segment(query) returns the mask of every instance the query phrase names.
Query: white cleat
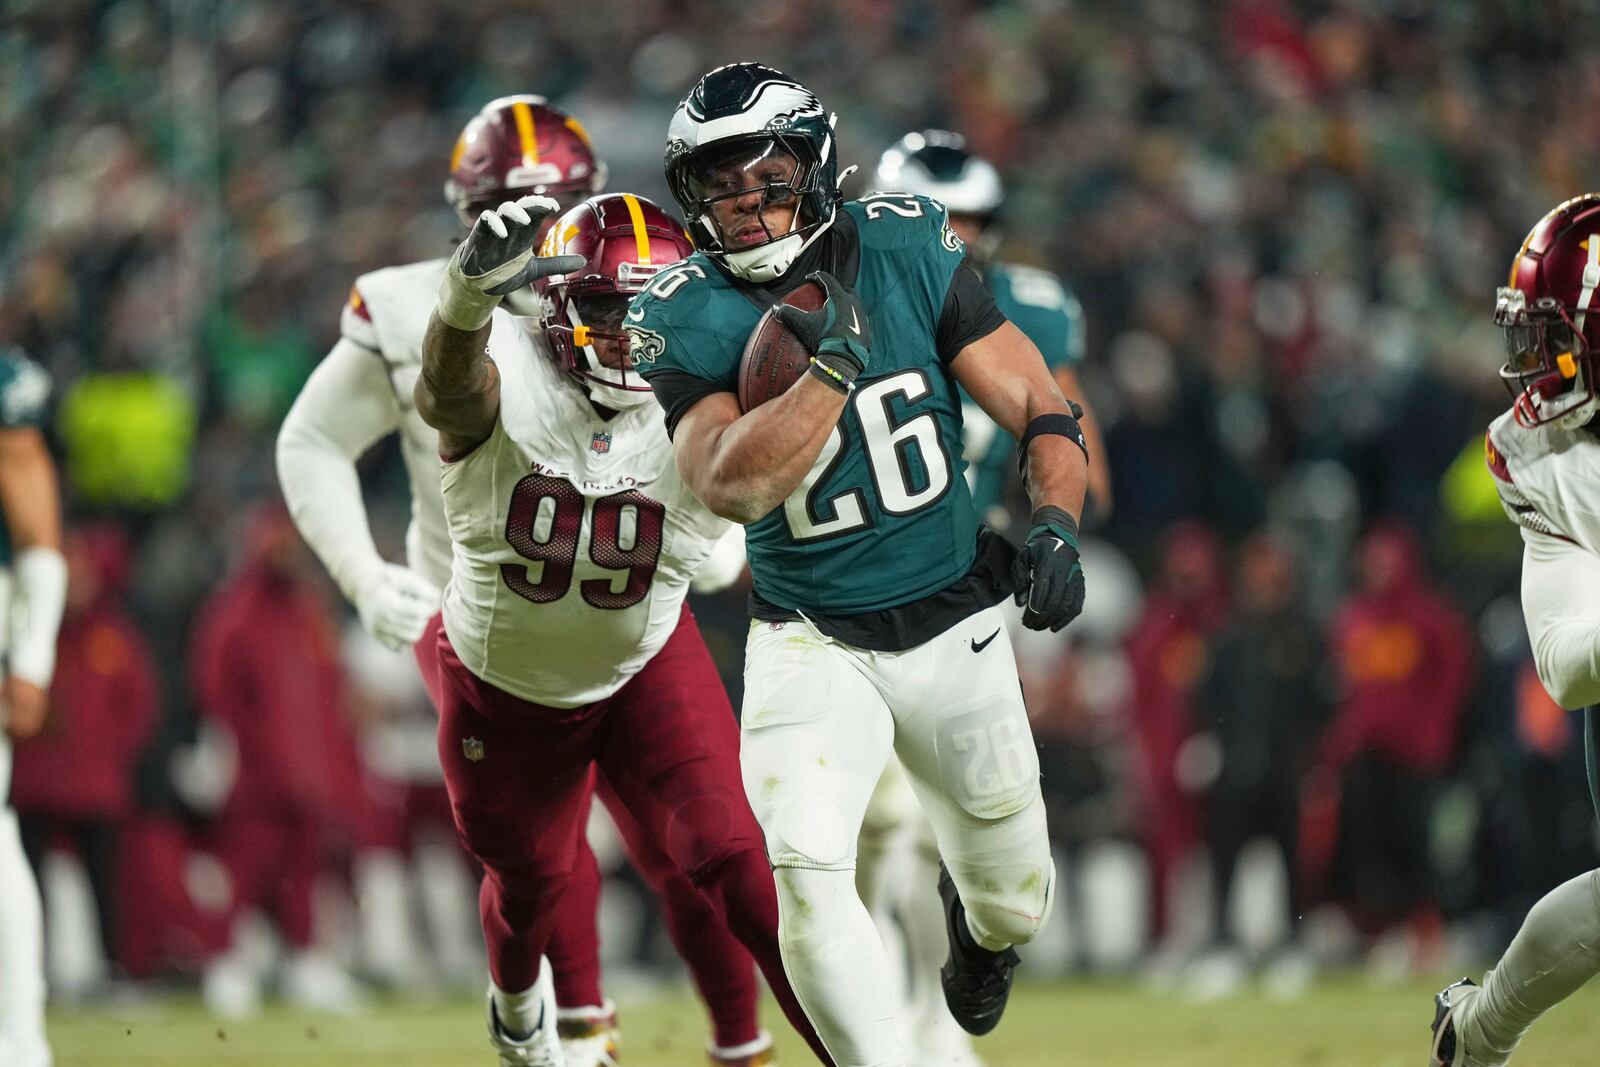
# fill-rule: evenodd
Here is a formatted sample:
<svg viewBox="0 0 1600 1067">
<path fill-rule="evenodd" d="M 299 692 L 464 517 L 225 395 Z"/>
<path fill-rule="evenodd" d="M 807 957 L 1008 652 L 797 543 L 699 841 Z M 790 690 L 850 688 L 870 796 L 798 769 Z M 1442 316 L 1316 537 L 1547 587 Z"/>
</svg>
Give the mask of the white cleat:
<svg viewBox="0 0 1600 1067">
<path fill-rule="evenodd" d="M 620 1044 L 620 1035 L 614 1003 L 607 999 L 603 1005 L 557 1010 L 557 1034 L 568 1067 L 618 1067 Z"/>
<path fill-rule="evenodd" d="M 568 1067 L 555 1025 L 556 1008 L 551 984 L 545 980 L 542 995 L 541 1024 L 523 1038 L 512 1037 L 501 1024 L 491 987 L 487 997 L 487 1026 L 491 1043 L 499 1053 L 499 1067 Z M 548 974 L 548 963 L 543 970 Z"/>
<path fill-rule="evenodd" d="M 301 1010 L 344 1016 L 355 1015 L 369 1007 L 370 1000 L 364 988 L 345 969 L 323 954 L 315 952 L 298 952 L 285 962 L 281 975 L 280 992 L 287 1003 Z"/>
<path fill-rule="evenodd" d="M 224 958 L 214 962 L 205 969 L 202 979 L 202 999 L 208 1011 L 218 1018 L 231 1021 L 247 1019 L 259 1014 L 261 1007 L 261 991 L 259 978 L 254 968 L 244 961 L 232 958 Z"/>
</svg>

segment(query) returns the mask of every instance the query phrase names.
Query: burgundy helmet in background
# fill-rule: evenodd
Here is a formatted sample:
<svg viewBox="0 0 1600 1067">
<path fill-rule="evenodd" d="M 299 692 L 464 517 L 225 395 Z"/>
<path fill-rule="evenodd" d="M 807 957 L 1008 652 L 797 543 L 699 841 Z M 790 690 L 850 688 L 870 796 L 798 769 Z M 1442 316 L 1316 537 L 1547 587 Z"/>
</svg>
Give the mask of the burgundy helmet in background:
<svg viewBox="0 0 1600 1067">
<path fill-rule="evenodd" d="M 548 305 L 543 325 L 556 362 L 579 378 L 596 402 L 615 408 L 631 407 L 649 398 L 649 387 L 634 370 L 629 338 L 622 328 L 630 297 L 644 289 L 658 274 L 695 251 L 684 225 L 647 199 L 624 193 L 592 197 L 557 219 L 546 234 L 540 255 L 582 255 L 586 262 L 582 270 L 549 278 L 543 292 Z"/>
<path fill-rule="evenodd" d="M 468 227 L 482 211 L 524 195 L 539 194 L 555 198 L 566 210 L 579 199 L 602 191 L 608 174 L 604 163 L 596 158 L 586 131 L 571 115 L 536 95 L 522 94 L 499 98 L 485 105 L 465 126 L 452 152 L 445 196 Z"/>
<path fill-rule="evenodd" d="M 1504 331 L 1508 358 L 1500 373 L 1512 394 L 1516 421 L 1529 427 L 1554 423 L 1573 429 L 1591 420 L 1600 409 L 1599 375 L 1600 335 L 1600 194 L 1590 193 L 1569 200 L 1556 207 L 1534 226 L 1514 259 L 1507 285 L 1497 290 L 1495 321 Z"/>
</svg>

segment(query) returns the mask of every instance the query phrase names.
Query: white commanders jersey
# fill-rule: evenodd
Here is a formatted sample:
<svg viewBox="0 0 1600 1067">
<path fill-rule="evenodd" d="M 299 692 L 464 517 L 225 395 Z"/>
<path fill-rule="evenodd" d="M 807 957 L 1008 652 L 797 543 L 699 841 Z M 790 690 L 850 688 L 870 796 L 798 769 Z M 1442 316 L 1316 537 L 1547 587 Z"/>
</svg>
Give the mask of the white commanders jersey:
<svg viewBox="0 0 1600 1067">
<path fill-rule="evenodd" d="M 460 660 L 478 677 L 527 701 L 567 709 L 603 699 L 618 690 L 661 649 L 677 625 L 690 580 L 729 525 L 693 497 L 678 475 L 659 407 L 652 402 L 604 419 L 593 409 L 581 387 L 551 361 L 542 338 L 533 336 L 504 311 L 496 311 L 489 348 L 500 375 L 500 412 L 492 436 L 470 453 L 445 461 L 441 488 L 455 555 L 443 607 L 445 629 Z"/>
<path fill-rule="evenodd" d="M 341 335 L 381 358 L 399 410 L 398 434 L 411 488 L 411 519 L 406 538 L 407 564 L 442 588 L 451 573 L 451 546 L 440 493 L 440 465 L 437 453 L 438 432 L 424 422 L 413 405 L 413 387 L 421 368 L 423 339 L 448 260 L 443 258 L 376 270 L 357 278 L 341 318 Z"/>
<path fill-rule="evenodd" d="M 1509 410 L 1492 423 L 1486 437 L 1486 458 L 1506 514 L 1522 528 L 1575 543 L 1590 552 L 1600 554 L 1600 438 L 1583 429 L 1567 430 L 1551 425 L 1529 429 L 1518 424 Z"/>
</svg>

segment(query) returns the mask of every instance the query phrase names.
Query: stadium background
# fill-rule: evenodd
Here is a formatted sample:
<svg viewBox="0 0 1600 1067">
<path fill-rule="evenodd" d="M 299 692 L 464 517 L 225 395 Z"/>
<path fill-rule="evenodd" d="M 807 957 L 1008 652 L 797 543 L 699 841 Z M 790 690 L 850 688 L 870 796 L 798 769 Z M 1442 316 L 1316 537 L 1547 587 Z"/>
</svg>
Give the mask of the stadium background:
<svg viewBox="0 0 1600 1067">
<path fill-rule="evenodd" d="M 149 643 L 153 724 L 122 748 L 136 800 L 115 819 L 125 832 L 122 877 L 159 843 L 205 841 L 212 733 L 199 724 L 187 653 L 195 614 L 249 544 L 252 517 L 275 493 L 270 442 L 301 381 L 333 341 L 348 285 L 362 270 L 444 254 L 460 231 L 440 192 L 448 150 L 467 116 L 491 96 L 538 91 L 581 118 L 611 169 L 610 186 L 669 202 L 659 167 L 666 118 L 695 77 L 718 62 L 759 57 L 799 77 L 838 113 L 842 160 L 865 168 L 905 130 L 934 125 L 959 130 L 1005 174 L 1004 256 L 1057 271 L 1084 302 L 1088 331 L 1087 391 L 1105 428 L 1117 500 L 1088 567 L 1091 609 L 1074 642 L 1028 645 L 1025 662 L 1061 850 L 1106 884 L 1150 896 L 1144 855 L 1173 863 L 1213 839 L 1215 768 L 1230 709 L 1198 700 L 1218 631 L 1227 626 L 1234 554 L 1264 530 L 1292 550 L 1302 612 L 1316 624 L 1319 653 L 1293 751 L 1304 757 L 1295 913 L 1321 916 L 1297 941 L 1309 959 L 1388 982 L 1492 957 L 1538 892 L 1595 861 L 1578 734 L 1533 683 L 1515 592 L 1519 545 L 1481 465 L 1482 429 L 1506 404 L 1489 301 L 1521 236 L 1551 205 L 1592 185 L 1600 157 L 1600 52 L 1582 26 L 1589 3 L 1240 0 L 1230 4 L 994 2 L 381 3 L 7 0 L 0 27 L 0 335 L 40 359 L 57 381 L 50 439 L 62 466 L 67 512 Z M 1038 959 L 1039 972 L 1129 972 L 1192 999 L 1227 991 L 1200 920 L 1140 906 L 1097 914 L 1091 885 Z M 352 633 L 348 706 L 370 760 L 403 777 L 419 721 L 407 660 L 384 660 Z M 625 871 L 617 873 L 608 923 L 619 971 L 649 975 L 671 966 Z M 363 462 L 379 543 L 397 555 L 407 506 L 399 454 L 389 446 Z M 731 687 L 737 688 L 742 604 L 738 592 L 698 605 Z M 1358 547 L 1375 523 L 1415 581 L 1378 589 Z M 193 956 L 159 938 L 124 968 L 181 987 Z M 351 819 L 329 841 L 333 898 L 369 843 Z M 57 989 L 91 998 L 103 989 L 92 953 Z M 1276 910 L 1271 862 L 1251 867 L 1264 912 Z M 1379 619 L 1377 644 L 1347 641 L 1352 618 Z M 118 936 L 141 940 L 136 909 Z"/>
</svg>

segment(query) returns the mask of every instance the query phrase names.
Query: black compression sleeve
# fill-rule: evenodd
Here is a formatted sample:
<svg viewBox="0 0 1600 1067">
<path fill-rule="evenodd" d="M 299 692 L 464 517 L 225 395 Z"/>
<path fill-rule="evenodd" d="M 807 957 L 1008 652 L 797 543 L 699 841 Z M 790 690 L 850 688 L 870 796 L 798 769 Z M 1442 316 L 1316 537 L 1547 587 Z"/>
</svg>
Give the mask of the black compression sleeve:
<svg viewBox="0 0 1600 1067">
<path fill-rule="evenodd" d="M 669 438 L 673 435 L 679 421 L 700 400 L 715 393 L 732 391 L 725 386 L 678 370 L 664 369 L 649 375 L 648 381 L 655 396 L 665 413 L 665 423 Z"/>
<path fill-rule="evenodd" d="M 979 276 L 967 260 L 963 260 L 954 273 L 949 286 L 937 330 L 936 339 L 939 359 L 948 364 L 967 345 L 988 335 L 1007 321 Z"/>
</svg>

